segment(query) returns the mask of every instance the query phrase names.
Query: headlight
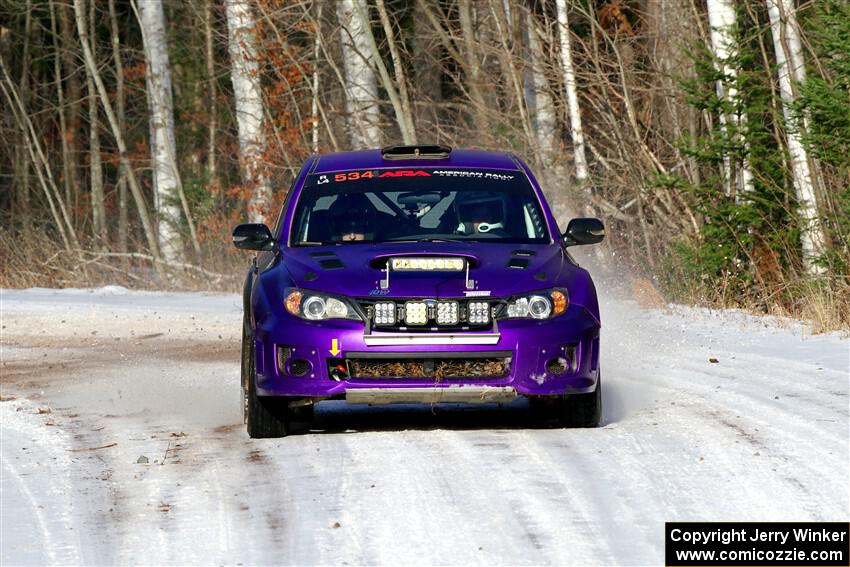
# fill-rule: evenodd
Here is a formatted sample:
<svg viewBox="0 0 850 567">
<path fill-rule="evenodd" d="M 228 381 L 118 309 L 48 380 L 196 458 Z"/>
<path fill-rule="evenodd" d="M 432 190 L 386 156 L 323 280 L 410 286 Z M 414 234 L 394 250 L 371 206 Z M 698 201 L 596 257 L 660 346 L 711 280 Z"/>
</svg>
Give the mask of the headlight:
<svg viewBox="0 0 850 567">
<path fill-rule="evenodd" d="M 566 290 L 556 289 L 548 291 L 540 292 L 516 298 L 508 302 L 507 308 L 505 314 L 506 318 L 524 318 L 545 319 L 560 315 L 565 312 L 569 302 Z"/>
<path fill-rule="evenodd" d="M 309 320 L 346 319 L 361 320 L 360 316 L 346 300 L 320 293 L 294 289 L 286 290 L 284 306 L 290 314 Z"/>
</svg>

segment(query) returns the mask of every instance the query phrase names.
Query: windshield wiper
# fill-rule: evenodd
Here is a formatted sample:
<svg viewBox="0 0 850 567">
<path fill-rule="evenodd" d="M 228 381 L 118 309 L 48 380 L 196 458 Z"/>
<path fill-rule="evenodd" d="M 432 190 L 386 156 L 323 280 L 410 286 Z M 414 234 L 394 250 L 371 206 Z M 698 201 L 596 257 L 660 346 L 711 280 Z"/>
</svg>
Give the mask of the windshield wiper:
<svg viewBox="0 0 850 567">
<path fill-rule="evenodd" d="M 410 239 L 392 239 L 384 241 L 390 243 L 400 243 L 423 242 L 431 242 L 458 243 L 463 243 L 467 242 L 466 240 L 456 239 L 437 237 L 422 237 L 424 238 Z"/>
</svg>

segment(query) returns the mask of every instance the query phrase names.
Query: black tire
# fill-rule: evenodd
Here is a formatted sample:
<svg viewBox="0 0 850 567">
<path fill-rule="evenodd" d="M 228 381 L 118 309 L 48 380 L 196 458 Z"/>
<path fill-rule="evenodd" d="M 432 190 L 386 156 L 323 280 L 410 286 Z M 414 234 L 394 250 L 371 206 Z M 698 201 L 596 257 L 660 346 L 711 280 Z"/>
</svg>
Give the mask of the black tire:
<svg viewBox="0 0 850 567">
<path fill-rule="evenodd" d="M 287 400 L 261 397 L 256 394 L 256 370 L 253 347 L 251 337 L 246 326 L 243 333 L 242 356 L 242 380 L 244 419 L 250 438 L 276 438 L 286 436 L 289 431 L 289 410 Z"/>
<path fill-rule="evenodd" d="M 565 395 L 561 400 L 559 406 L 559 420 L 562 426 L 570 428 L 593 428 L 598 427 L 601 419 L 602 401 L 601 372 L 595 389 L 592 393 Z"/>
</svg>

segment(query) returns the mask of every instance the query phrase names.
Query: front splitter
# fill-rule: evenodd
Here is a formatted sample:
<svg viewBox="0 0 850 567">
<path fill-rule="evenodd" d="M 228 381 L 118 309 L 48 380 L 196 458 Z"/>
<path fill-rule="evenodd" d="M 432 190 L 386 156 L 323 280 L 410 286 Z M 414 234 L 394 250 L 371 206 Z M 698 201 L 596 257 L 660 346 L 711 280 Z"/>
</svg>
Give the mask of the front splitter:
<svg viewBox="0 0 850 567">
<path fill-rule="evenodd" d="M 442 387 L 374 388 L 353 388 L 346 391 L 345 398 L 348 403 L 378 405 L 400 403 L 421 403 L 425 404 L 444 403 L 506 403 L 514 400 L 517 396 L 516 390 L 512 387 L 475 386 L 451 385 Z"/>
</svg>

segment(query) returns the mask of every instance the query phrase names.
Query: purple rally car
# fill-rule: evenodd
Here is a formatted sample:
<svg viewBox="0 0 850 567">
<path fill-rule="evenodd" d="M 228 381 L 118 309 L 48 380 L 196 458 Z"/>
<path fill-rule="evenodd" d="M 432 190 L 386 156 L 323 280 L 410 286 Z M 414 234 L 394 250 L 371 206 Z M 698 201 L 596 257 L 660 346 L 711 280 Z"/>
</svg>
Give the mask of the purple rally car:
<svg viewBox="0 0 850 567">
<path fill-rule="evenodd" d="M 599 308 L 591 276 L 568 254 L 568 246 L 601 242 L 605 229 L 598 219 L 573 219 L 562 235 L 537 183 L 527 165 L 513 154 L 414 145 L 313 156 L 305 162 L 272 229 L 262 224 L 237 225 L 232 238 L 238 248 L 258 251 L 245 282 L 242 375 L 245 416 L 250 437 L 286 436 L 293 422 L 310 420 L 314 402 L 341 398 L 351 403 L 506 403 L 519 396 L 529 397 L 531 410 L 574 427 L 595 427 L 600 421 Z"/>
</svg>

